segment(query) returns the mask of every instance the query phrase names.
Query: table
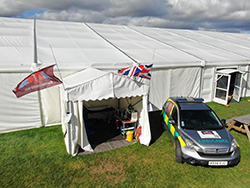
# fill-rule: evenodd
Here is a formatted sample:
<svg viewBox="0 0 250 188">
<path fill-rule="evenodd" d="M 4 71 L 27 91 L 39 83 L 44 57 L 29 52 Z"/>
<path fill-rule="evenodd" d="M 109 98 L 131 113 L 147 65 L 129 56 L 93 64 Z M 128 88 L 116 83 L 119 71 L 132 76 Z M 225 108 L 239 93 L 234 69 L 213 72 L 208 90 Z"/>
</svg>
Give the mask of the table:
<svg viewBox="0 0 250 188">
<path fill-rule="evenodd" d="M 124 136 L 126 132 L 129 131 L 133 131 L 135 129 L 137 121 L 137 119 L 132 120 L 130 119 L 124 119 L 120 116 L 116 114 L 114 115 L 116 119 L 117 119 L 122 123 L 121 127 L 121 131 Z"/>
<path fill-rule="evenodd" d="M 249 129 L 250 123 L 250 114 L 242 116 L 241 116 L 234 118 L 233 117 L 233 121 L 229 123 L 228 127 L 228 131 L 229 131 L 233 128 L 238 131 L 243 132 L 241 133 L 246 133 L 249 140 L 250 140 L 250 133 Z"/>
</svg>

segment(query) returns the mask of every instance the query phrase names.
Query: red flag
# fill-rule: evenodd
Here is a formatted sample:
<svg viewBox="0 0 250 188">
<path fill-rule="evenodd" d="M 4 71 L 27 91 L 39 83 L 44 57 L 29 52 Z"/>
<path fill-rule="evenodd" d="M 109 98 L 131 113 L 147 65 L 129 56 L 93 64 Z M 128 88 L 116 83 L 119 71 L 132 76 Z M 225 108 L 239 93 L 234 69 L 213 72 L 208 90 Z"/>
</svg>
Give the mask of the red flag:
<svg viewBox="0 0 250 188">
<path fill-rule="evenodd" d="M 31 74 L 21 81 L 13 90 L 13 91 L 16 95 L 18 98 L 29 93 L 47 88 L 57 85 L 62 83 L 62 81 L 60 80 L 55 76 L 53 72 L 53 67 L 56 65 L 51 65 L 51 66 L 44 68 Z"/>
</svg>

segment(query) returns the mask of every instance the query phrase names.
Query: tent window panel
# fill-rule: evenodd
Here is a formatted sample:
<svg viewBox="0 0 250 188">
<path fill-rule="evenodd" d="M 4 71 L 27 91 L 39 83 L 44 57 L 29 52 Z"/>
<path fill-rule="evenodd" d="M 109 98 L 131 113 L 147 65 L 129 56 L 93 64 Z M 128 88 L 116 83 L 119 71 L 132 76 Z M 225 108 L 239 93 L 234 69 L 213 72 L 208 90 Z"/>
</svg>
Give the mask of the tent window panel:
<svg viewBox="0 0 250 188">
<path fill-rule="evenodd" d="M 217 88 L 226 89 L 227 89 L 228 77 L 226 76 L 222 76 L 221 79 L 219 74 L 217 77 L 217 79 L 219 79 L 217 82 Z"/>
<path fill-rule="evenodd" d="M 241 95 L 240 94 L 240 89 L 235 87 L 234 91 L 234 95 L 237 96 Z"/>
<path fill-rule="evenodd" d="M 236 73 L 236 77 L 235 84 L 236 86 L 240 86 L 241 84 L 241 77 L 242 75 L 238 73 L 237 75 Z"/>
<path fill-rule="evenodd" d="M 217 89 L 216 90 L 215 97 L 218 98 L 225 100 L 226 100 L 226 96 L 227 92 L 223 90 Z"/>
</svg>

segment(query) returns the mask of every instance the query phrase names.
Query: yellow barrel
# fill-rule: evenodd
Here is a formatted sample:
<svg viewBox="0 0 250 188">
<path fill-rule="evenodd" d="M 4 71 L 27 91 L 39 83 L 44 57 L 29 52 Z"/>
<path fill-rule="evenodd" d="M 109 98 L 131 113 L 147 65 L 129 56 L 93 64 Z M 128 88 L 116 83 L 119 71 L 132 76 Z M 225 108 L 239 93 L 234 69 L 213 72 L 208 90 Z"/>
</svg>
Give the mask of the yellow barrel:
<svg viewBox="0 0 250 188">
<path fill-rule="evenodd" d="M 127 131 L 126 133 L 127 137 L 127 141 L 131 142 L 133 139 L 133 131 Z"/>
</svg>

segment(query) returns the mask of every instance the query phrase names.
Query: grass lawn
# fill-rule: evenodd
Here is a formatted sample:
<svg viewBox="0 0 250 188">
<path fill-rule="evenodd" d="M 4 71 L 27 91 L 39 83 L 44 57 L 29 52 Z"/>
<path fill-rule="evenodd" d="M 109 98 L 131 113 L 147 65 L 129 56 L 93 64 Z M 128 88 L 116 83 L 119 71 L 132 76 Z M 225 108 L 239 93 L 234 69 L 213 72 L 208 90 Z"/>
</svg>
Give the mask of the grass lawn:
<svg viewBox="0 0 250 188">
<path fill-rule="evenodd" d="M 137 143 L 110 151 L 87 155 L 81 155 L 74 157 L 68 155 L 65 148 L 61 126 L 55 126 L 51 127 L 34 129 L 2 134 L 0 134 L 0 187 L 103 187 L 186 187 L 218 187 L 222 188 L 239 187 L 249 187 L 250 183 L 250 142 L 245 134 L 242 134 L 232 130 L 231 132 L 241 146 L 241 161 L 236 167 L 222 168 L 215 168 L 198 166 L 194 166 L 187 164 L 179 164 L 175 162 L 175 152 L 170 138 L 166 132 L 163 132 L 155 142 L 148 147 Z M 243 98 L 240 103 L 231 103 L 228 109 L 225 106 L 212 103 L 208 103 L 218 114 L 221 118 L 226 119 L 250 113 L 250 103 L 247 102 L 247 98 Z"/>
</svg>

